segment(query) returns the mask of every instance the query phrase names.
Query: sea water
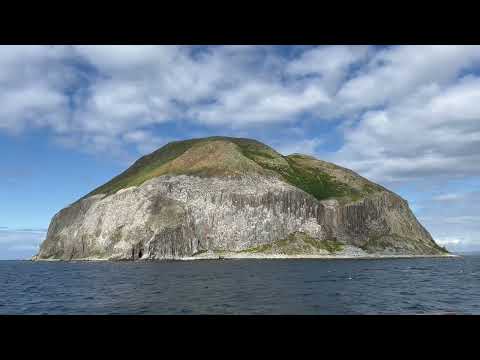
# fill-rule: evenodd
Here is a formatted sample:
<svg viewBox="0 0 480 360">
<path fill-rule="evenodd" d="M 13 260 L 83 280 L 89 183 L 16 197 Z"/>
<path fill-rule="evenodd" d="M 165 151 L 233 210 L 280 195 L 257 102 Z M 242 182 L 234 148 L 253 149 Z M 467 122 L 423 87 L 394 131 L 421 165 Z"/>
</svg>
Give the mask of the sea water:
<svg viewBox="0 0 480 360">
<path fill-rule="evenodd" d="M 459 258 L 370 259 L 362 260 L 224 260 L 137 262 L 54 262 L 0 261 L 0 314 L 480 314 L 480 256 L 466 256 Z"/>
</svg>

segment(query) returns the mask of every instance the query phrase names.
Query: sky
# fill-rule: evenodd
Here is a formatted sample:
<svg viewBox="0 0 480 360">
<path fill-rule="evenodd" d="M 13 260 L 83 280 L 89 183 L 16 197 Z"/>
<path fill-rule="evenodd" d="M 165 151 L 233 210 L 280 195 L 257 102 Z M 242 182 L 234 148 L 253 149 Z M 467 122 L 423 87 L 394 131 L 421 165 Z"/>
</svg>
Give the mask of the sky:
<svg viewBox="0 0 480 360">
<path fill-rule="evenodd" d="M 54 214 L 127 168 L 139 157 L 175 140 L 218 135 L 256 138 L 286 155 L 297 151 L 347 167 L 396 192 L 408 201 L 413 212 L 438 243 L 455 252 L 480 251 L 480 46 L 246 46 L 85 46 L 64 45 L 60 46 L 0 46 L 0 248 L 0 259 L 28 258 L 36 253 Z"/>
</svg>

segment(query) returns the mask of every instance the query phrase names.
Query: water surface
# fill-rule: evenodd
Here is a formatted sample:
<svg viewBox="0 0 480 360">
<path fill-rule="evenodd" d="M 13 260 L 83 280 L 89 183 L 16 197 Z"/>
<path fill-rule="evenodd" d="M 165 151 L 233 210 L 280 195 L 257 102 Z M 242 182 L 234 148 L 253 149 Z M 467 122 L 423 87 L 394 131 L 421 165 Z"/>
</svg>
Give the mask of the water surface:
<svg viewBox="0 0 480 360">
<path fill-rule="evenodd" d="M 480 255 L 454 258 L 379 259 L 373 260 L 219 260 L 147 262 L 54 262 L 0 261 L 0 314 L 434 314 L 439 313 L 480 314 Z"/>
</svg>

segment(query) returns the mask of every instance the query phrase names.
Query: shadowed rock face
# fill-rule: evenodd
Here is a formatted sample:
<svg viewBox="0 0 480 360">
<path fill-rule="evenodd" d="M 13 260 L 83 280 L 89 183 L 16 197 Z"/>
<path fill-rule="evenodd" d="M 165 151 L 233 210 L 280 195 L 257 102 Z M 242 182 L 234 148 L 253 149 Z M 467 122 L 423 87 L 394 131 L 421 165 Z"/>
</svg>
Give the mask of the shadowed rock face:
<svg viewBox="0 0 480 360">
<path fill-rule="evenodd" d="M 170 144 L 141 159 L 124 173 L 58 213 L 53 218 L 37 259 L 153 259 L 173 259 L 196 256 L 207 251 L 238 253 L 268 249 L 282 254 L 282 244 L 288 244 L 289 251 L 316 253 L 336 251 L 345 247 L 367 253 L 390 254 L 432 255 L 444 253 L 413 215 L 405 200 L 378 185 L 372 183 L 347 169 L 303 155 L 282 156 L 269 147 L 253 140 L 215 137 Z M 295 244 L 296 239 L 301 239 L 301 244 Z"/>
</svg>

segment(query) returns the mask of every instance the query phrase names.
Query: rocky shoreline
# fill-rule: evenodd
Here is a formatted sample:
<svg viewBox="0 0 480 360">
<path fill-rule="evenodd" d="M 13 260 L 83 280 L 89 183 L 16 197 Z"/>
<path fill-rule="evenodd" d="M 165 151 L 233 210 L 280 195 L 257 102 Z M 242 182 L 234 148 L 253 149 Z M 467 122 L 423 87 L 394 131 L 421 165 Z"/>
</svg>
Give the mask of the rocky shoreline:
<svg viewBox="0 0 480 360">
<path fill-rule="evenodd" d="M 139 259 L 133 261 L 148 262 L 169 261 L 187 261 L 210 260 L 228 260 L 263 259 L 267 260 L 284 259 L 308 259 L 331 260 L 357 259 L 362 260 L 389 259 L 410 258 L 460 258 L 463 256 L 450 253 L 446 254 L 430 255 L 406 255 L 384 254 L 341 255 L 312 255 L 306 254 L 298 255 L 276 254 L 246 254 L 230 253 L 221 255 L 215 254 L 208 254 L 200 256 L 181 257 L 177 257 L 158 259 Z M 105 262 L 109 261 L 120 262 L 127 262 L 132 260 L 119 259 L 89 258 L 77 258 L 72 260 L 56 259 L 43 259 L 35 256 L 30 259 L 31 261 L 52 262 L 60 261 L 63 262 Z"/>
<path fill-rule="evenodd" d="M 434 255 L 376 255 L 372 254 L 366 255 L 351 255 L 347 256 L 343 255 L 296 255 L 274 254 L 269 255 L 249 254 L 233 254 L 229 255 L 196 257 L 186 257 L 177 260 L 189 261 L 206 259 L 204 260 L 224 260 L 247 259 L 315 259 L 324 260 L 347 259 L 382 259 L 405 258 L 429 258 L 462 257 L 454 254 Z"/>
</svg>

